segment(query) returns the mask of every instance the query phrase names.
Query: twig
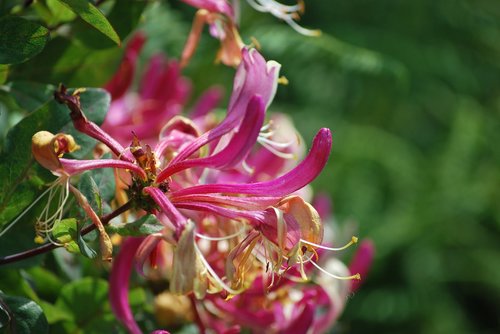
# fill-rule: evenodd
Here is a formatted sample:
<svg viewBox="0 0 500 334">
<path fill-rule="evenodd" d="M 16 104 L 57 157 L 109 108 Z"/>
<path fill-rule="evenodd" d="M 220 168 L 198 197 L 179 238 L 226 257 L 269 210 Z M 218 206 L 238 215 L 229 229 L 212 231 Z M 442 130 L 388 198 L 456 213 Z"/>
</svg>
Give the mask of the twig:
<svg viewBox="0 0 500 334">
<path fill-rule="evenodd" d="M 19 261 L 35 256 L 42 254 L 62 246 L 49 243 L 33 249 L 10 255 L 0 258 L 0 266 L 10 263 Z M 101 222 L 105 225 L 109 223 L 112 219 L 118 216 L 128 210 L 132 207 L 131 200 L 123 205 L 112 212 L 106 215 L 101 218 Z M 81 235 L 84 236 L 92 231 L 97 227 L 93 224 L 81 229 Z"/>
</svg>

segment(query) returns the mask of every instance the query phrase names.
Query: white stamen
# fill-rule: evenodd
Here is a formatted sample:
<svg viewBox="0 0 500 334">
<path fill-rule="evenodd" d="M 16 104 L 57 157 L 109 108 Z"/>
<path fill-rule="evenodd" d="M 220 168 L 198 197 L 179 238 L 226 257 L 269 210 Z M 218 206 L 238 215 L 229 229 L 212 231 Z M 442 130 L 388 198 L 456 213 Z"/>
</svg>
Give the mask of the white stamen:
<svg viewBox="0 0 500 334">
<path fill-rule="evenodd" d="M 194 240 L 193 239 L 194 245 L 194 247 L 200 259 L 204 266 L 208 271 L 217 283 L 228 292 L 234 295 L 241 293 L 242 289 L 238 291 L 231 288 L 225 283 L 223 281 L 216 273 L 205 258 L 201 251 Z"/>
<path fill-rule="evenodd" d="M 326 250 L 335 251 L 340 251 L 345 249 L 349 247 L 353 244 L 357 243 L 358 239 L 357 237 L 353 236 L 350 242 L 343 246 L 338 248 L 329 247 L 321 245 L 311 242 L 304 240 L 305 239 L 300 239 L 300 242 L 305 244 L 310 245 L 314 247 Z"/>
<path fill-rule="evenodd" d="M 343 280 L 349 280 L 356 279 L 360 280 L 361 278 L 360 274 L 359 273 L 349 276 L 340 276 L 330 273 L 317 264 L 313 261 L 310 262 L 319 270 L 325 274 L 336 279 Z"/>
<path fill-rule="evenodd" d="M 223 237 L 213 237 L 204 235 L 199 233 L 195 233 L 199 238 L 211 241 L 222 241 L 229 240 L 238 236 L 242 234 L 247 230 L 245 229 L 247 228 L 243 227 L 237 232 Z"/>
</svg>

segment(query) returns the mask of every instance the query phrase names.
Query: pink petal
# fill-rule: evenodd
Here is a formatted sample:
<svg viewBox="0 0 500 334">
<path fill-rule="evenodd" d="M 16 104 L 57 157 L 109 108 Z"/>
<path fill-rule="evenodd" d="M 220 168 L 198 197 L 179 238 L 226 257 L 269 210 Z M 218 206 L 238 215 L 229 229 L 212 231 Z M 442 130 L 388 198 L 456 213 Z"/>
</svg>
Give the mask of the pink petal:
<svg viewBox="0 0 500 334">
<path fill-rule="evenodd" d="M 196 8 L 201 9 L 205 9 L 210 12 L 219 13 L 223 14 L 234 20 L 234 13 L 233 9 L 229 3 L 225 0 L 181 0 L 184 2 Z"/>
<path fill-rule="evenodd" d="M 238 128 L 244 116 L 250 100 L 254 95 L 260 95 L 267 108 L 271 102 L 276 90 L 277 82 L 277 77 L 279 73 L 279 64 L 275 62 L 266 63 L 265 59 L 254 49 L 251 50 L 243 49 L 243 60 L 237 71 L 233 86 L 233 91 L 226 118 L 215 128 L 203 134 L 195 141 L 191 143 L 174 158 L 170 163 L 173 164 L 188 158 L 200 148 L 210 142 L 219 138 L 230 131 Z"/>
<path fill-rule="evenodd" d="M 156 204 L 158 204 L 162 211 L 169 219 L 175 227 L 179 229 L 184 226 L 187 222 L 187 220 L 177 209 L 170 201 L 164 193 L 160 189 L 153 187 L 145 187 L 143 191 L 150 195 L 152 197 Z"/>
<path fill-rule="evenodd" d="M 190 115 L 190 118 L 193 119 L 205 116 L 206 115 L 215 108 L 216 108 L 222 99 L 223 95 L 223 91 L 221 87 L 211 87 L 202 94 L 202 95 L 198 100 L 195 106 L 194 106 Z"/>
<path fill-rule="evenodd" d="M 110 285 L 109 295 L 111 307 L 117 317 L 132 334 L 142 334 L 141 330 L 138 326 L 133 317 L 128 300 L 129 280 L 133 263 L 134 254 L 142 242 L 143 238 L 127 238 L 122 245 L 120 251 L 114 260 L 109 279 Z"/>
<path fill-rule="evenodd" d="M 351 280 L 351 291 L 354 292 L 358 290 L 369 271 L 371 267 L 373 260 L 375 249 L 374 243 L 370 240 L 363 240 L 360 244 L 349 266 L 349 271 L 353 274 L 359 273 L 361 276 L 361 280 Z"/>
<path fill-rule="evenodd" d="M 317 177 L 327 163 L 332 143 L 331 133 L 329 129 L 323 128 L 317 134 L 314 139 L 310 152 L 302 162 L 292 170 L 280 177 L 272 181 L 244 184 L 214 184 L 200 185 L 187 188 L 174 192 L 171 196 L 176 197 L 194 194 L 218 193 L 235 194 L 246 194 L 258 196 L 284 196 L 300 189 L 309 183 Z"/>
<path fill-rule="evenodd" d="M 138 55 L 142 48 L 147 38 L 141 33 L 136 33 L 127 45 L 124 57 L 117 71 L 111 80 L 104 87 L 111 94 L 113 101 L 123 96 L 130 86 L 134 77 Z"/>
<path fill-rule="evenodd" d="M 222 169 L 234 166 L 242 161 L 256 142 L 258 136 L 264 120 L 265 112 L 263 102 L 260 96 L 255 96 L 249 101 L 243 122 L 245 126 L 240 128 L 240 130 L 234 134 L 229 143 L 219 152 L 211 156 L 204 158 L 192 159 L 181 161 L 175 164 L 171 164 L 160 173 L 157 178 L 157 182 L 161 182 L 169 176 L 187 168 L 196 167 L 204 167 Z"/>
<path fill-rule="evenodd" d="M 136 165 L 130 162 L 118 160 L 110 159 L 88 160 L 79 160 L 60 158 L 60 161 L 64 169 L 68 174 L 73 175 L 84 172 L 84 171 L 102 168 L 113 168 L 126 169 L 130 170 L 134 172 L 140 176 L 145 179 L 147 176 L 143 169 Z"/>
</svg>

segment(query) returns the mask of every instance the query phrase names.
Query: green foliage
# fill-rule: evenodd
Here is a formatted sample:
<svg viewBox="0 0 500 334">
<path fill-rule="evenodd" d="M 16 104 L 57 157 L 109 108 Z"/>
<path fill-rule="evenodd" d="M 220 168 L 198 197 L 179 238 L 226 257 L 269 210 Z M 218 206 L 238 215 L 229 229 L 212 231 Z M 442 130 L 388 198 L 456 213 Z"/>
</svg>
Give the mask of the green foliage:
<svg viewBox="0 0 500 334">
<path fill-rule="evenodd" d="M 45 46 L 49 38 L 49 32 L 46 28 L 35 22 L 24 19 L 20 17 L 12 16 L 7 16 L 0 19 L 0 64 L 16 64 L 24 62 L 41 52 Z"/>
<path fill-rule="evenodd" d="M 56 133 L 68 128 L 67 132 L 74 133 L 76 139 L 85 154 L 89 153 L 96 142 L 87 138 L 80 140 L 83 136 L 75 131 L 69 129 L 71 124 L 67 107 L 58 103 L 51 99 L 35 111 L 30 113 L 20 122 L 9 131 L 3 151 L 0 157 L 0 176 L 3 180 L 0 184 L 0 226 L 3 230 L 10 229 L 1 236 L 6 240 L 0 243 L 0 254 L 5 255 L 31 248 L 35 245 L 33 241 L 34 236 L 34 224 L 39 208 L 45 206 L 48 197 L 39 198 L 43 191 L 44 185 L 54 179 L 50 173 L 36 163 L 31 153 L 31 137 L 38 131 L 44 130 Z M 109 105 L 109 95 L 103 89 L 87 89 L 82 95 L 81 99 L 82 107 L 88 118 L 99 124 L 103 121 Z M 13 96 L 19 99 L 21 105 L 31 108 L 34 104 L 33 99 L 20 93 L 35 85 L 15 89 L 19 94 Z M 38 197 L 39 203 L 20 219 L 11 230 L 10 223 L 15 217 L 23 213 Z M 52 87 L 47 87 L 38 91 L 38 96 L 34 100 L 40 99 L 41 104 L 47 96 Z M 12 87 L 18 87 L 19 84 Z M 25 231 L 33 231 L 29 233 Z"/>
<path fill-rule="evenodd" d="M 108 230 L 113 233 L 117 233 L 123 236 L 146 236 L 155 233 L 160 232 L 164 227 L 158 220 L 154 215 L 147 215 L 140 218 L 136 222 L 131 222 L 121 225 L 112 225 L 108 226 Z"/>
<path fill-rule="evenodd" d="M 0 312 L 6 313 L 6 317 L 2 317 L 2 324 L 5 329 L 7 334 L 30 334 L 39 333 L 41 334 L 48 333 L 48 322 L 40 306 L 33 301 L 23 297 L 9 296 L 0 293 Z M 7 318 L 6 322 L 3 321 Z"/>
<path fill-rule="evenodd" d="M 99 31 L 110 39 L 118 45 L 122 44 L 120 38 L 112 26 L 104 15 L 96 7 L 86 0 L 57 0 L 65 5 L 81 18 L 83 20 Z"/>
</svg>

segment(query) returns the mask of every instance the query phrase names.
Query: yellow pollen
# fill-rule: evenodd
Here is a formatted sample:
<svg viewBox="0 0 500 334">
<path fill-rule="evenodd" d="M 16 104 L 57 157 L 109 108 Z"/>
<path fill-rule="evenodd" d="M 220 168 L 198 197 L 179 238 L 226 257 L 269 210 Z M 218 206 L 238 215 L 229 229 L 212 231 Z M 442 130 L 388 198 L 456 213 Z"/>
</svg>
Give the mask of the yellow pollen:
<svg viewBox="0 0 500 334">
<path fill-rule="evenodd" d="M 284 76 L 282 76 L 278 78 L 277 82 L 280 84 L 284 85 L 288 85 L 289 83 L 288 79 Z"/>
</svg>

